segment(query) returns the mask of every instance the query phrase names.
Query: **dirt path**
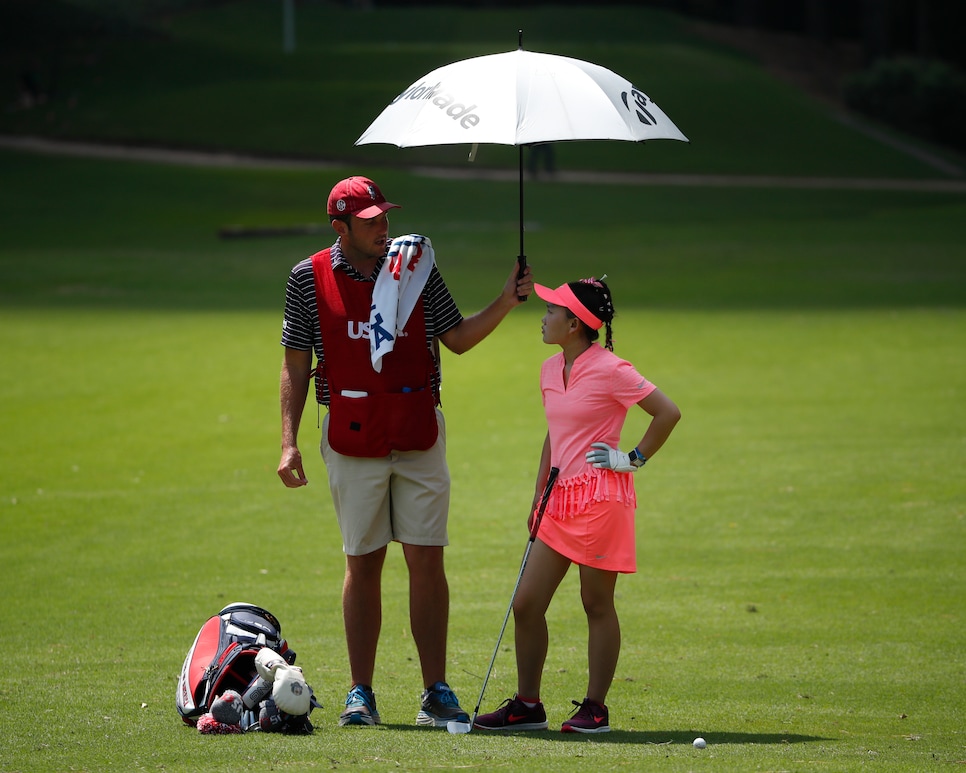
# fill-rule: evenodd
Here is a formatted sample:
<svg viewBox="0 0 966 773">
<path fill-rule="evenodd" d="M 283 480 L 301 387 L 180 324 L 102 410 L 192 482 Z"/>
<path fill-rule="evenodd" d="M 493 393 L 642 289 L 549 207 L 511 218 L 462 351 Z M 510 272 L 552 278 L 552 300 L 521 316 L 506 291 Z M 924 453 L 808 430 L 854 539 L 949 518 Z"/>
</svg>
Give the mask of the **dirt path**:
<svg viewBox="0 0 966 773">
<path fill-rule="evenodd" d="M 798 189 L 921 191 L 929 192 L 966 193 L 966 180 L 916 180 L 902 179 L 801 177 L 665 174 L 561 171 L 554 174 L 553 179 L 560 183 L 698 187 L 744 187 Z M 0 136 L 0 148 L 43 154 L 119 160 L 141 161 L 189 166 L 260 169 L 331 169 L 345 165 L 328 162 L 258 157 L 240 154 L 205 152 L 52 140 L 38 137 Z M 414 174 L 441 179 L 471 179 L 516 181 L 517 171 L 470 168 L 413 167 L 409 170 Z"/>
</svg>

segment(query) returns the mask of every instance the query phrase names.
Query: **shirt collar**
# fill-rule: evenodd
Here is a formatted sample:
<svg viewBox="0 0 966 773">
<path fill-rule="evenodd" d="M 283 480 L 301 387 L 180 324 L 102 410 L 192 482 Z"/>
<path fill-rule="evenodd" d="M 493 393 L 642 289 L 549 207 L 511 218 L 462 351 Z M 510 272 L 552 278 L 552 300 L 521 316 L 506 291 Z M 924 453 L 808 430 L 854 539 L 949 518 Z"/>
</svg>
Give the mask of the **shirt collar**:
<svg viewBox="0 0 966 773">
<path fill-rule="evenodd" d="M 365 277 L 350 264 L 345 258 L 341 248 L 341 237 L 338 237 L 336 241 L 332 246 L 330 252 L 331 263 L 333 270 L 339 269 L 347 273 L 351 278 L 363 281 L 375 281 L 375 277 L 379 274 L 385 261 L 385 257 L 381 258 L 377 263 L 371 277 Z"/>
</svg>

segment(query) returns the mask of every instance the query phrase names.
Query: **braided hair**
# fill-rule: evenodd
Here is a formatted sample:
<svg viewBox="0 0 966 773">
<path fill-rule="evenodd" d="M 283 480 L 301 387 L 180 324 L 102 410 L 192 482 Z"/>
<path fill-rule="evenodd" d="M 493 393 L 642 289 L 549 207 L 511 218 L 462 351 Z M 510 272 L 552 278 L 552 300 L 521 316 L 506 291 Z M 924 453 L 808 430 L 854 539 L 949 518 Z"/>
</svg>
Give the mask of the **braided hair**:
<svg viewBox="0 0 966 773">
<path fill-rule="evenodd" d="M 605 330 L 605 338 L 604 347 L 613 352 L 613 341 L 611 324 L 616 312 L 614 308 L 611 291 L 604 281 L 606 274 L 600 279 L 590 278 L 568 283 L 569 287 L 580 302 L 599 319 L 604 322 Z M 590 341 L 596 341 L 599 337 L 599 331 L 592 328 L 581 321 L 583 327 Z M 575 318 L 574 314 L 568 310 L 568 317 Z"/>
</svg>

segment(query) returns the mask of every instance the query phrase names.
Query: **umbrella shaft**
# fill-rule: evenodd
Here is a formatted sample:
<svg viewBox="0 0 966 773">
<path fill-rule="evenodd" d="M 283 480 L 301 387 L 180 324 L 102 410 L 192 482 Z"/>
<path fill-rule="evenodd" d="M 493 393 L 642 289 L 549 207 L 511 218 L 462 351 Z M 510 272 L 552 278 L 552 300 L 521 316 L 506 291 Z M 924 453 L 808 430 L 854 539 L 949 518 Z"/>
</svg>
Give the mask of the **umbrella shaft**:
<svg viewBox="0 0 966 773">
<path fill-rule="evenodd" d="M 526 265 L 525 260 L 524 237 L 524 190 L 523 167 L 523 145 L 518 146 L 518 159 L 519 199 L 520 249 L 519 254 L 521 262 L 521 270 Z"/>
</svg>

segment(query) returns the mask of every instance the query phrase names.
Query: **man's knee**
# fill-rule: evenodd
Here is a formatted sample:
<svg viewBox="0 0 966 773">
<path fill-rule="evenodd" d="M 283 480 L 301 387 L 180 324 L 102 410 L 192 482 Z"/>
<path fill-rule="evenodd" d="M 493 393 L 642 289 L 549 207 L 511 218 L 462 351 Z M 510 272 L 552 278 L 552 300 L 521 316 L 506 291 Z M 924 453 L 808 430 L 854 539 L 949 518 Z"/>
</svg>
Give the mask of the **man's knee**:
<svg viewBox="0 0 966 773">
<path fill-rule="evenodd" d="M 404 545 L 404 552 L 411 581 L 418 584 L 423 583 L 438 584 L 445 583 L 444 555 L 442 546 L 428 546 Z"/>
<path fill-rule="evenodd" d="M 354 581 L 361 582 L 376 580 L 380 579 L 386 553 L 386 548 L 380 549 L 363 555 L 346 555 L 346 578 Z"/>
</svg>

